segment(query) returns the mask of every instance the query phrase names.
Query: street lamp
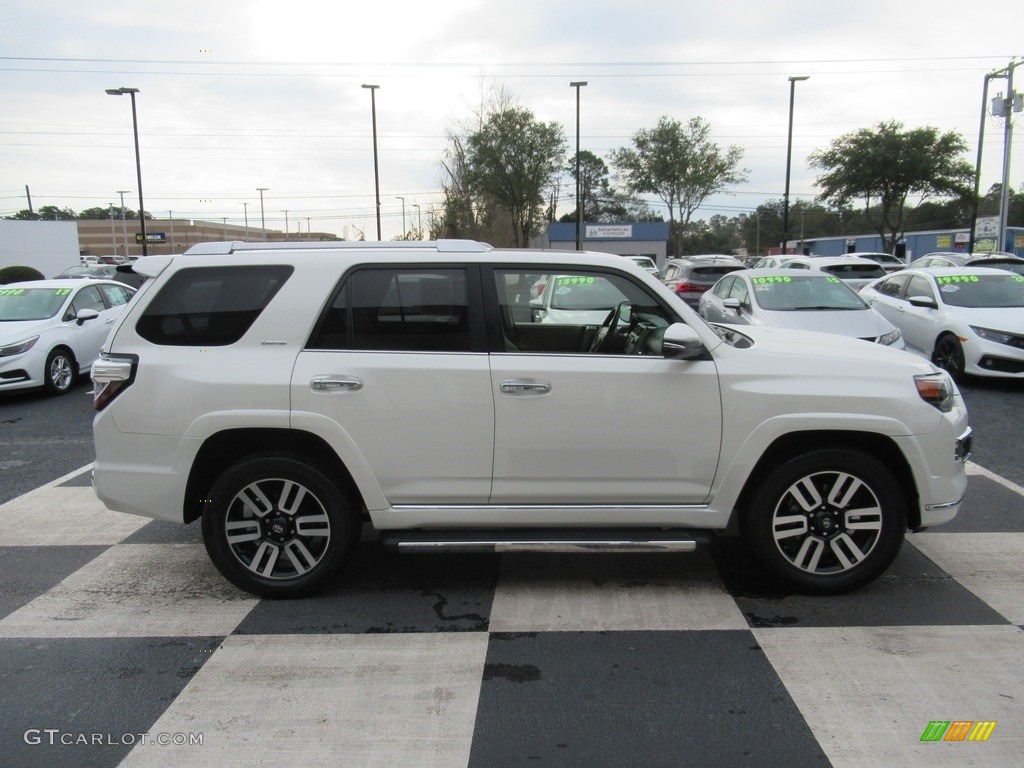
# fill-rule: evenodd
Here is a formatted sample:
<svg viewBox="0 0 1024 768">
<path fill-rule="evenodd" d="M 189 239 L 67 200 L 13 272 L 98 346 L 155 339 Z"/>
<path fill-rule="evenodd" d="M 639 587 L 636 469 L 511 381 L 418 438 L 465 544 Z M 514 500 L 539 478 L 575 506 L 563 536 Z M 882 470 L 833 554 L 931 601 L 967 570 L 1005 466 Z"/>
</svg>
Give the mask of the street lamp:
<svg viewBox="0 0 1024 768">
<path fill-rule="evenodd" d="M 795 82 L 808 80 L 810 76 L 790 76 L 788 79 L 790 83 L 790 90 L 787 146 L 783 216 L 783 237 L 782 242 L 783 254 L 787 253 L 789 200 L 791 163 L 793 120 L 795 89 Z"/>
<path fill-rule="evenodd" d="M 290 241 L 290 231 L 288 215 L 289 211 L 285 209 L 283 212 L 285 216 L 286 227 L 285 228 L 285 241 Z"/>
<path fill-rule="evenodd" d="M 400 196 L 396 196 L 396 199 L 399 199 L 402 203 L 402 240 L 406 240 L 406 235 L 407 231 L 406 226 L 405 203 L 405 198 Z"/>
<path fill-rule="evenodd" d="M 243 202 L 244 217 L 245 227 L 245 241 L 248 241 L 249 237 L 249 226 L 248 221 L 247 208 L 248 202 Z"/>
<path fill-rule="evenodd" d="M 588 85 L 586 81 L 574 81 L 569 84 L 576 89 L 576 142 L 575 165 L 575 191 L 577 210 L 575 239 L 577 252 L 582 250 L 581 234 L 583 217 L 583 208 L 581 198 L 580 155 L 580 87 Z"/>
<path fill-rule="evenodd" d="M 263 192 L 270 190 L 268 188 L 257 188 L 257 190 L 260 194 L 261 222 L 261 226 L 263 233 L 263 240 L 266 242 L 267 238 L 265 221 L 264 202 Z"/>
<path fill-rule="evenodd" d="M 139 92 L 139 88 L 127 87 L 121 87 L 104 90 L 109 95 L 118 96 L 128 94 L 131 100 L 133 127 L 139 197 L 139 208 L 140 228 L 142 240 L 142 257 L 148 256 L 147 240 L 145 226 L 145 215 L 144 210 L 140 155 L 135 94 Z"/>
<path fill-rule="evenodd" d="M 423 240 L 421 206 L 418 204 L 412 204 L 412 207 L 416 209 L 418 218 L 417 230 L 418 240 Z"/>
<path fill-rule="evenodd" d="M 375 100 L 375 91 L 381 86 L 372 84 L 363 84 L 361 87 L 365 89 L 369 89 L 371 93 L 371 104 L 372 124 L 373 146 L 375 189 L 376 216 L 377 236 L 379 242 L 382 239 L 381 232 L 381 208 L 379 182 L 379 174 L 376 117 Z"/>
</svg>

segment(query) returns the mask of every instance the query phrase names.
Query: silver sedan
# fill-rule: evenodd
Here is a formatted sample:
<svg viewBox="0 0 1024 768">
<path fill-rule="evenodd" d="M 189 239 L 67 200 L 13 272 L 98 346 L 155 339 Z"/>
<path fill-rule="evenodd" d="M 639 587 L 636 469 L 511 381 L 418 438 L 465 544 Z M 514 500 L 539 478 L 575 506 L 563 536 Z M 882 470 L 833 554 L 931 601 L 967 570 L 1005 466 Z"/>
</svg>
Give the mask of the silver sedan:
<svg viewBox="0 0 1024 768">
<path fill-rule="evenodd" d="M 796 273 L 787 269 L 760 269 L 731 273 L 722 278 L 700 299 L 699 312 L 707 321 L 738 325 L 770 326 L 838 334 L 862 339 L 901 349 L 904 345 L 899 329 L 870 307 L 839 278 L 822 273 Z"/>
</svg>

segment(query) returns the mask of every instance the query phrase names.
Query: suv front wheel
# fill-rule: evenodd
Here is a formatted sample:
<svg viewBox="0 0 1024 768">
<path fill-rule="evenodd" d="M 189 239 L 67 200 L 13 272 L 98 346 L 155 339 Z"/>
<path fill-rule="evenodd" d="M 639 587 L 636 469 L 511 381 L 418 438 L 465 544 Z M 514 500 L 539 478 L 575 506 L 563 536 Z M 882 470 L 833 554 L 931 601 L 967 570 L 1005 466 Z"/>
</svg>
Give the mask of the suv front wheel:
<svg viewBox="0 0 1024 768">
<path fill-rule="evenodd" d="M 796 456 L 772 471 L 753 492 L 743 528 L 744 538 L 762 565 L 783 582 L 802 591 L 817 594 L 836 594 L 855 589 L 873 580 L 891 564 L 900 549 L 906 527 L 906 504 L 898 481 L 884 465 L 863 451 L 846 449 L 820 449 Z"/>
<path fill-rule="evenodd" d="M 256 595 L 270 597 L 300 597 L 314 592 L 339 571 L 358 541 L 360 530 L 359 518 L 343 491 L 322 471 L 291 456 L 264 455 L 248 458 L 233 465 L 214 483 L 202 515 L 203 538 L 210 557 L 220 572 L 236 586 Z"/>
</svg>

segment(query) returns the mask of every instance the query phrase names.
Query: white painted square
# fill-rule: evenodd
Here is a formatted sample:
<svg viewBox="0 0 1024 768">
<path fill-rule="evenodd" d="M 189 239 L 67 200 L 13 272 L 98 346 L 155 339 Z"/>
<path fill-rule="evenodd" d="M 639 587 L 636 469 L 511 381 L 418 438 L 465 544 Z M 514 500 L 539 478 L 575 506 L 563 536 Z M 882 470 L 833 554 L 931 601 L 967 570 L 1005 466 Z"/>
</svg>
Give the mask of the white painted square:
<svg viewBox="0 0 1024 768">
<path fill-rule="evenodd" d="M 1017 626 L 995 626 L 753 629 L 756 638 L 809 725 L 834 768 L 961 768 L 965 766 L 1018 766 L 1024 753 L 1024 724 L 1019 703 L 1024 700 L 1024 639 Z M 996 726 L 987 742 L 921 742 L 921 737 L 931 721 L 997 721 Z"/>
<path fill-rule="evenodd" d="M 492 632 L 565 631 L 696 630 L 744 629 L 748 626 L 735 602 L 726 590 L 707 553 L 698 551 L 690 554 L 632 555 L 602 554 L 560 555 L 505 555 L 492 606 L 489 627 Z"/>
<path fill-rule="evenodd" d="M 0 637 L 91 637 L 216 636 L 229 634 L 257 603 L 258 599 L 231 586 L 213 566 L 202 544 L 115 545 L 45 593 L 0 621 Z"/>
<path fill-rule="evenodd" d="M 38 546 L 105 545 L 118 543 L 148 523 L 148 518 L 108 510 L 97 497 L 91 487 L 67 487 L 45 486 L 8 502 L 0 507 L 0 518 L 6 522 L 0 529 L 0 546 Z"/>
<path fill-rule="evenodd" d="M 925 532 L 912 536 L 911 543 L 951 576 L 1014 624 L 1024 625 L 1024 533 L 957 533 Z"/>
<path fill-rule="evenodd" d="M 150 734 L 202 733 L 203 745 L 137 746 L 120 765 L 126 768 L 246 765 L 373 768 L 393 765 L 405 768 L 455 768 L 468 763 L 488 639 L 487 633 L 419 633 L 376 635 L 280 635 L 234 636 L 227 638 L 151 729 Z"/>
</svg>

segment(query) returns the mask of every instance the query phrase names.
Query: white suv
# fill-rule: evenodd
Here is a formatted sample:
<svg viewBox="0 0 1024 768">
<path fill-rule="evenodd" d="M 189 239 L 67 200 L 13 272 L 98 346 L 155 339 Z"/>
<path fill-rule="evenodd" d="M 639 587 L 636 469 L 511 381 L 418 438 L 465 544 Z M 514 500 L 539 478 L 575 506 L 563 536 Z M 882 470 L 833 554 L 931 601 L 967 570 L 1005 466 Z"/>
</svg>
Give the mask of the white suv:
<svg viewBox="0 0 1024 768">
<path fill-rule="evenodd" d="M 368 522 L 386 544 L 402 549 L 690 549 L 714 532 L 741 532 L 761 564 L 792 588 L 817 593 L 843 592 L 873 580 L 893 561 L 906 531 L 941 523 L 955 516 L 964 494 L 971 433 L 961 397 L 948 375 L 925 360 L 860 340 L 767 328 L 712 328 L 654 278 L 611 254 L 499 250 L 475 242 L 441 241 L 436 243 L 208 244 L 177 256 L 149 256 L 134 266 L 149 278 L 115 327 L 95 367 L 95 490 L 109 508 L 184 523 L 200 520 L 208 552 L 221 572 L 238 587 L 269 597 L 307 595 L 335 577 Z M 531 321 L 529 289 L 539 273 L 612 283 L 622 298 L 599 324 L 555 325 Z"/>
</svg>

